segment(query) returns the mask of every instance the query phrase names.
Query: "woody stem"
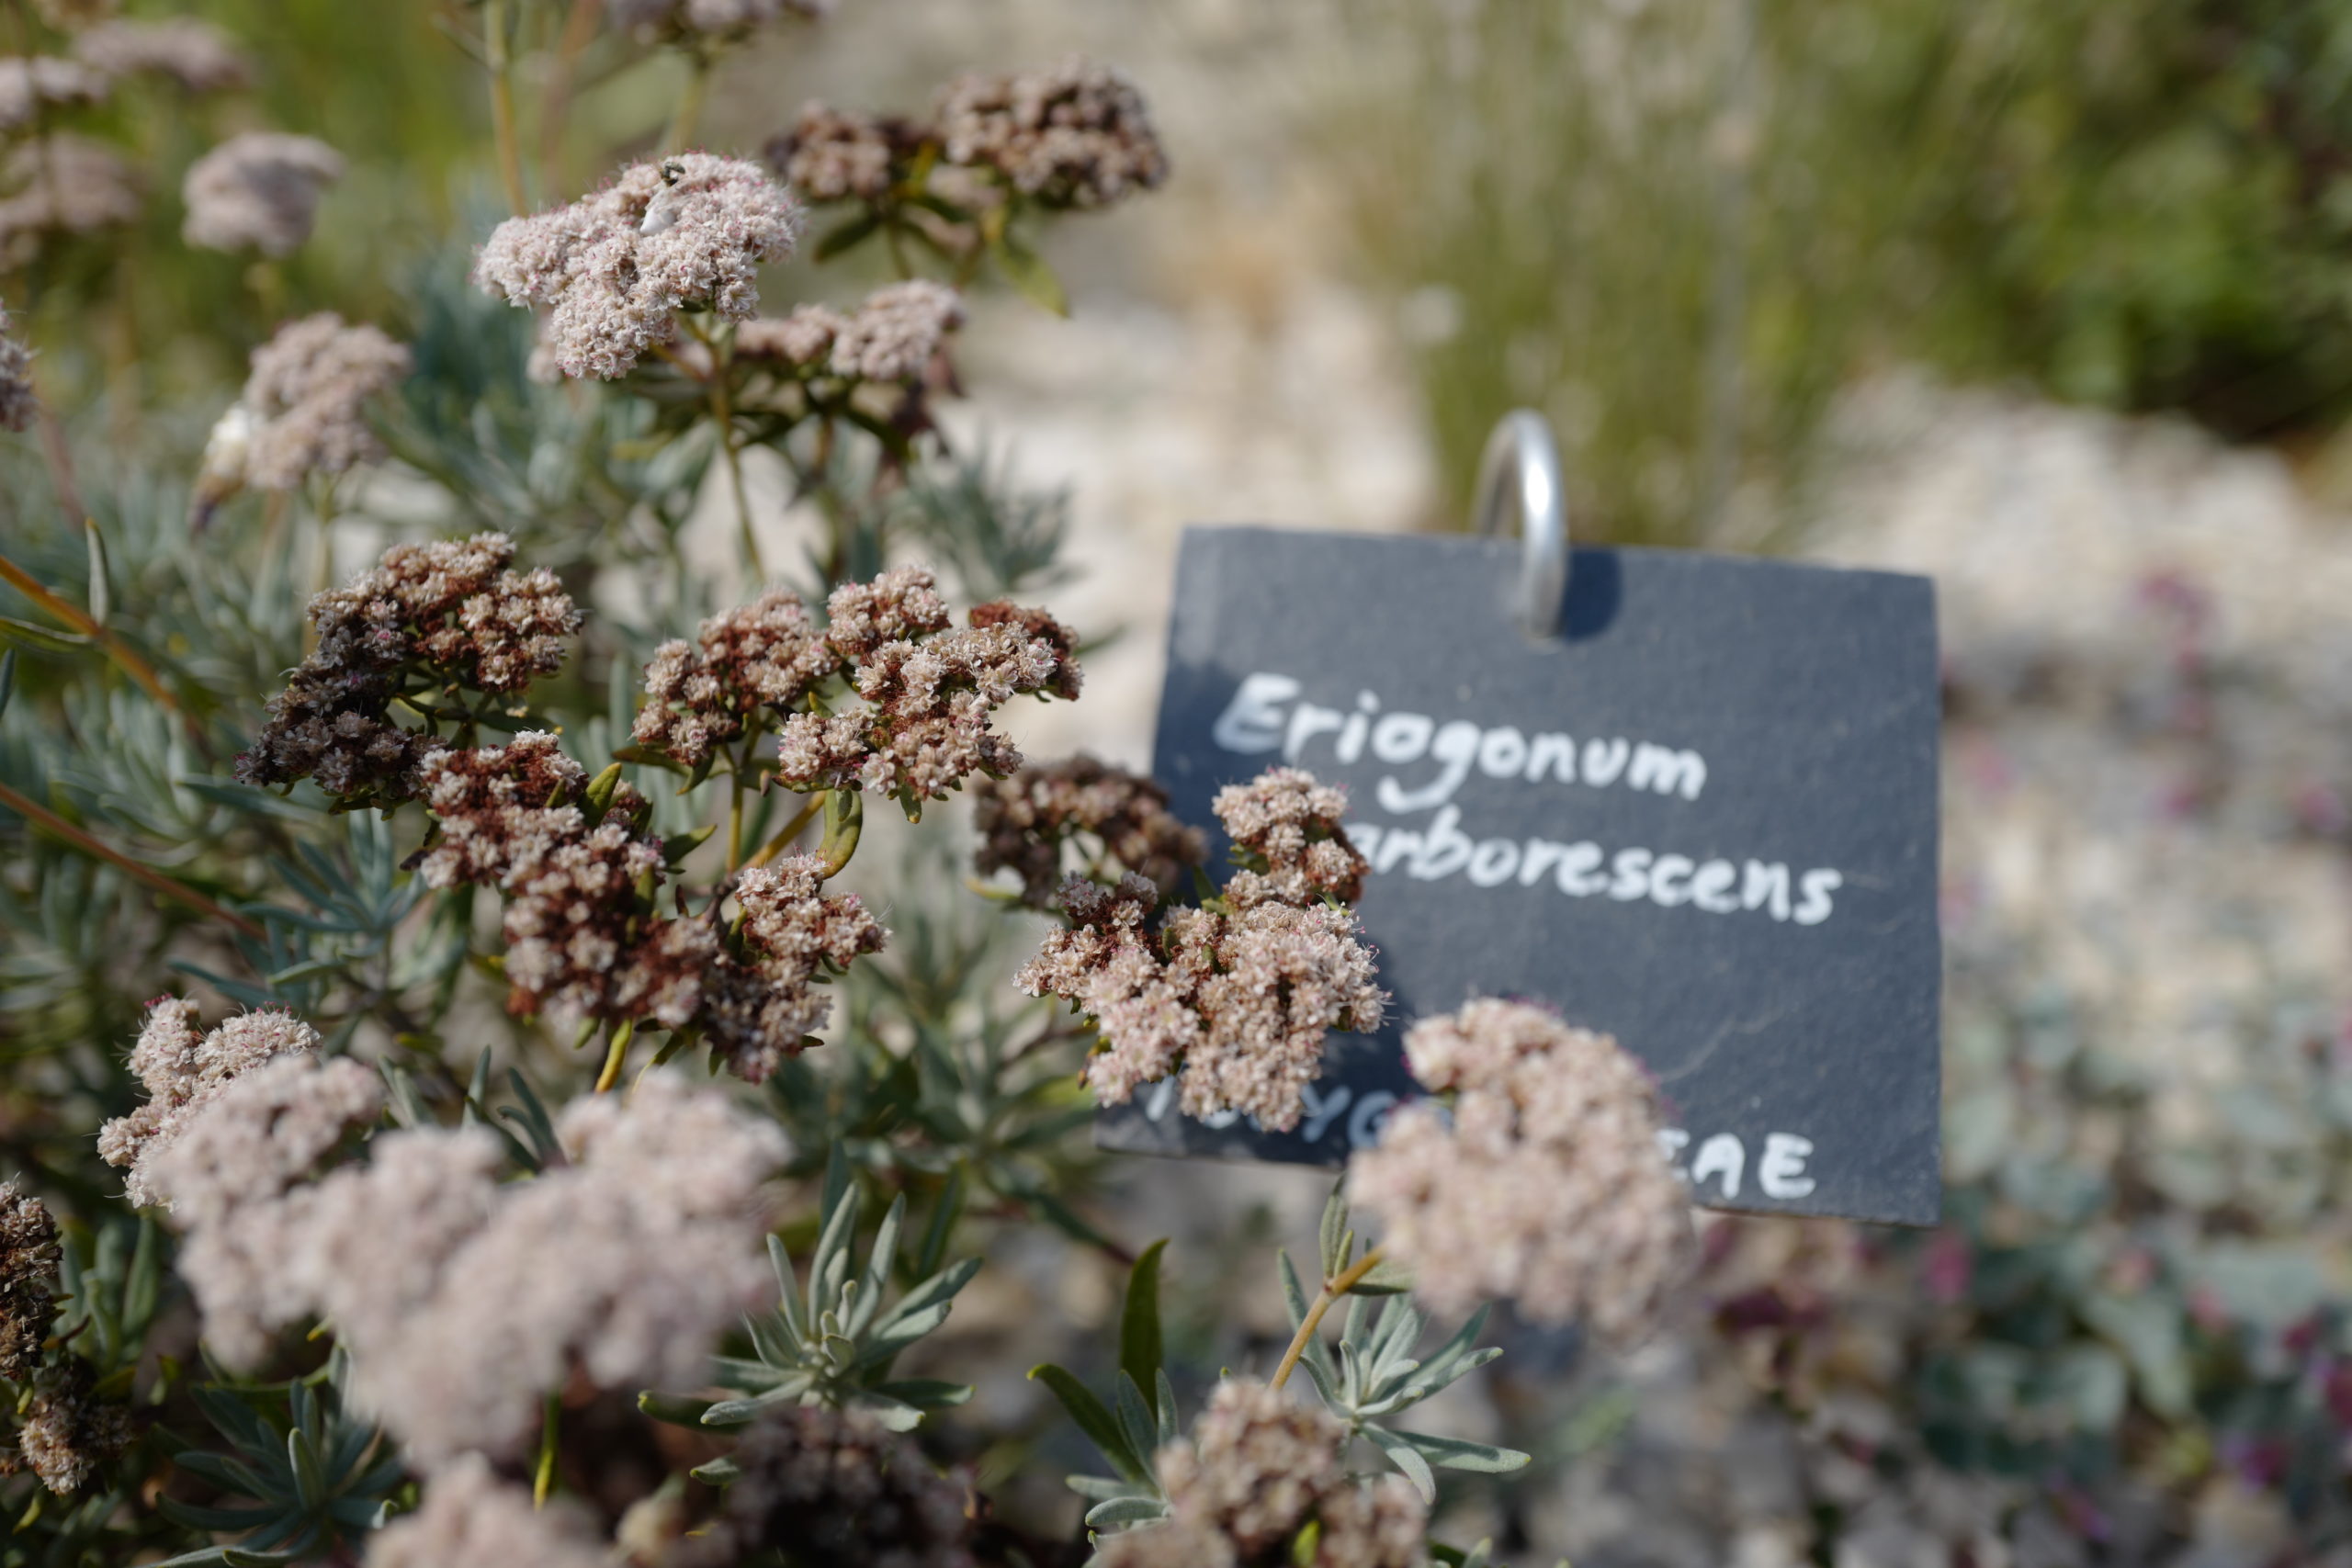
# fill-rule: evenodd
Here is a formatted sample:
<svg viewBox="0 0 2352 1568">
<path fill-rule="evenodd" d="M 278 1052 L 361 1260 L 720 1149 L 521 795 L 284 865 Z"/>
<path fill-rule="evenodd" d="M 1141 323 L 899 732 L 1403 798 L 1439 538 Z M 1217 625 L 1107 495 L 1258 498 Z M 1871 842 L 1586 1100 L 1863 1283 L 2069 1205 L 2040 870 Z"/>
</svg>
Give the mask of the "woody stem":
<svg viewBox="0 0 2352 1568">
<path fill-rule="evenodd" d="M 825 792 L 818 792 L 792 818 L 744 863 L 745 869 L 763 867 L 795 840 L 815 818 L 825 806 Z"/>
<path fill-rule="evenodd" d="M 489 73 L 492 123 L 502 181 L 512 211 L 518 217 L 528 212 L 515 108 L 510 52 L 508 0 L 485 0 L 483 14 L 485 61 Z"/>
<path fill-rule="evenodd" d="M 1303 1319 L 1271 1382 L 1271 1388 L 1279 1389 L 1284 1385 L 1331 1305 L 1368 1275 L 1384 1258 L 1380 1248 L 1374 1247 L 1340 1274 L 1325 1281 L 1321 1290 Z"/>
<path fill-rule="evenodd" d="M 0 803 L 69 844 L 119 869 L 160 893 L 211 917 L 217 918 L 256 941 L 266 940 L 266 933 L 259 924 L 220 905 L 179 881 L 130 858 L 6 784 L 0 783 Z"/>
<path fill-rule="evenodd" d="M 697 50 L 688 52 L 689 73 L 663 140 L 663 151 L 670 152 L 684 151 L 695 133 L 700 119 L 712 67 L 710 57 Z"/>
</svg>

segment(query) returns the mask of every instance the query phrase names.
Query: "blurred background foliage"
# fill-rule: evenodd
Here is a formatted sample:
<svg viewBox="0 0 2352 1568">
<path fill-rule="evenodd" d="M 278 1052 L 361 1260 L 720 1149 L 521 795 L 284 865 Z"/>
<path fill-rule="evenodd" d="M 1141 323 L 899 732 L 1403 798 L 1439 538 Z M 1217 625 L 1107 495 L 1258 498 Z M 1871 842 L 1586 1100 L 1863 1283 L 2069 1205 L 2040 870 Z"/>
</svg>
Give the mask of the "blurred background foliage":
<svg viewBox="0 0 2352 1568">
<path fill-rule="evenodd" d="M 1828 398 L 1860 373 L 1905 364 L 2126 411 L 2179 410 L 2231 439 L 2309 440 L 2330 433 L 2352 395 L 2352 279 L 2344 264 L 2352 228 L 2352 9 L 2307 0 L 1990 0 L 1958 6 L 1937 0 L 1657 0 L 1563 5 L 1451 0 L 1387 6 L 1363 40 L 1363 88 L 1338 141 L 1363 267 L 1404 305 L 1448 495 L 1465 493 L 1486 434 L 1507 407 L 1541 406 L 1559 428 L 1585 538 L 1668 543 L 1752 542 L 1768 530 Z"/>
</svg>

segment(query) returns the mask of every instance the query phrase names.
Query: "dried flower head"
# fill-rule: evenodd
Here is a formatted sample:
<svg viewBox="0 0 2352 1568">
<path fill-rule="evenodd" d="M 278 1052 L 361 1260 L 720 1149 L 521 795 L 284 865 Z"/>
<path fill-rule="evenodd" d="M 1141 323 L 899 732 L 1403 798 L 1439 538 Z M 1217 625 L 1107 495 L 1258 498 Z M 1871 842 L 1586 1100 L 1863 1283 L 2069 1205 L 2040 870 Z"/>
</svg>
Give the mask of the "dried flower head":
<svg viewBox="0 0 2352 1568">
<path fill-rule="evenodd" d="M 804 105 L 791 129 L 771 139 L 763 152 L 772 169 L 801 200 L 816 205 L 849 199 L 877 201 L 891 191 L 897 164 L 912 153 L 922 138 L 920 130 L 903 119 L 872 117 L 836 109 L 814 100 Z"/>
<path fill-rule="evenodd" d="M 39 1358 L 54 1310 L 53 1286 L 62 1258 L 57 1224 L 39 1199 L 21 1193 L 16 1179 L 0 1185 L 0 1379 L 19 1382 L 27 1381 Z"/>
<path fill-rule="evenodd" d="M 93 104 L 103 101 L 110 89 L 107 77 L 81 62 L 51 56 L 0 58 L 0 132 L 13 132 L 34 123 L 47 107 Z"/>
<path fill-rule="evenodd" d="M 797 238 L 801 211 L 755 163 L 690 152 L 632 166 L 604 189 L 566 208 L 500 223 L 482 249 L 473 272 L 477 285 L 515 305 L 549 307 L 542 341 L 565 375 L 612 378 L 625 374 L 647 350 L 674 340 L 679 309 L 707 310 L 730 320 L 746 321 L 757 310 L 756 268 L 788 256 Z"/>
<path fill-rule="evenodd" d="M 969 74 L 951 84 L 942 94 L 935 115 L 948 163 L 998 171 L 1012 187 L 1048 209 L 1098 208 L 1137 190 L 1154 188 L 1165 180 L 1169 167 L 1141 96 L 1123 73 L 1075 57 L 1050 68 L 1006 75 Z"/>
<path fill-rule="evenodd" d="M 248 783 L 276 785 L 311 776 L 332 795 L 387 803 L 412 798 L 424 787 L 423 764 L 443 747 L 433 737 L 392 724 L 388 709 L 396 696 L 424 691 L 515 692 L 561 665 L 565 638 L 579 630 L 579 612 L 550 571 L 513 572 L 513 542 L 503 534 L 486 533 L 469 539 L 393 547 L 346 588 L 318 595 L 309 607 L 318 642 L 269 705 L 269 720 L 237 764 L 237 776 Z"/>
<path fill-rule="evenodd" d="M 1080 755 L 1048 763 L 1027 765 L 1008 778 L 974 780 L 975 826 L 981 841 L 975 866 L 983 878 L 1001 870 L 1013 870 L 1022 879 L 1024 903 L 1047 908 L 1061 880 L 1063 845 L 1082 833 L 1095 841 L 1100 852 L 1092 857 L 1142 876 L 1165 896 L 1179 890 L 1189 869 L 1202 864 L 1206 855 L 1206 835 L 1170 814 L 1166 792 L 1152 779 Z"/>
<path fill-rule="evenodd" d="M 40 403 L 31 378 L 31 351 L 9 332 L 9 319 L 5 308 L 0 308 L 0 427 L 17 432 L 28 429 L 38 416 Z"/>
<path fill-rule="evenodd" d="M 786 1154 L 781 1133 L 715 1094 L 656 1074 L 627 1096 L 589 1097 L 564 1109 L 555 1129 L 570 1160 L 516 1186 L 498 1184 L 496 1141 L 481 1129 L 425 1129 L 379 1135 L 371 1165 L 338 1171 L 321 1186 L 300 1269 L 353 1357 L 355 1401 L 377 1414 L 427 1467 L 469 1450 L 510 1457 L 528 1439 L 543 1396 L 577 1371 L 600 1388 L 627 1389 L 691 1382 L 701 1374 L 712 1338 L 775 1287 L 762 1250 L 762 1184 Z"/>
<path fill-rule="evenodd" d="M 28 264 L 48 237 L 79 235 L 135 222 L 143 209 L 141 179 L 130 164 L 106 144 L 88 138 L 59 132 L 22 144 L 12 151 L 0 169 L 0 180 L 12 193 L 0 200 L 0 262 L 13 267 Z"/>
<path fill-rule="evenodd" d="M 1018 750 L 989 726 L 993 710 L 1018 694 L 1075 694 L 1080 672 L 1067 653 L 1074 639 L 1042 612 L 984 605 L 972 612 L 965 627 L 952 627 L 927 570 L 901 567 L 865 584 L 843 585 L 831 598 L 828 640 L 853 666 L 859 705 L 833 715 L 794 714 L 784 722 L 778 741 L 777 778 L 793 788 L 870 789 L 898 798 L 914 814 L 924 801 L 944 795 L 977 772 L 1001 777 L 1021 766 Z"/>
<path fill-rule="evenodd" d="M 288 256 L 310 238 L 322 195 L 345 172 L 345 159 L 331 147 L 312 138 L 277 132 L 243 132 L 215 147 L 191 164 L 182 184 L 187 214 L 181 233 L 189 245 L 220 251 L 257 250 L 267 257 Z"/>
<path fill-rule="evenodd" d="M 366 402 L 404 379 L 413 367 L 411 352 L 371 325 L 348 326 L 334 312 L 323 312 L 285 324 L 250 356 L 250 374 L 239 399 L 215 425 L 205 448 L 195 491 L 198 520 L 244 485 L 275 491 L 295 489 L 312 474 L 333 477 L 381 458 L 384 450 L 365 419 Z"/>
<path fill-rule="evenodd" d="M 1484 1299 L 1510 1297 L 1534 1321 L 1562 1324 L 1580 1317 L 1602 1337 L 1623 1341 L 1645 1332 L 1694 1259 L 1688 1199 L 1658 1149 L 1656 1090 L 1640 1064 L 1608 1037 L 1571 1027 L 1539 1007 L 1480 998 L 1454 1014 L 1421 1021 L 1406 1036 L 1408 1062 L 1422 1084 L 1455 1095 L 1450 1120 L 1433 1101 L 1407 1105 L 1390 1117 L 1378 1147 L 1357 1156 L 1349 1172 L 1349 1199 L 1385 1222 L 1385 1249 L 1417 1272 L 1416 1292 L 1438 1313 L 1462 1313 Z"/>
<path fill-rule="evenodd" d="M 94 1372 L 87 1361 L 69 1353 L 38 1375 L 29 1402 L 18 1421 L 15 1450 L 0 1455 L 0 1473 L 29 1467 L 53 1495 L 65 1495 L 82 1489 L 97 1468 L 121 1455 L 134 1435 L 128 1410 L 98 1399 Z"/>
<path fill-rule="evenodd" d="M 784 1548 L 800 1568 L 973 1568 L 968 1483 L 959 1476 L 942 1476 L 912 1440 L 891 1433 L 865 1411 L 779 1405 L 745 1428 L 731 1458 L 741 1472 L 723 1494 L 718 1517 L 706 1529 L 683 1540 L 666 1568 L 729 1568 Z"/>
<path fill-rule="evenodd" d="M 707 1034 L 731 1071 L 752 1083 L 764 1082 L 786 1056 L 798 1052 L 831 1016 L 831 1001 L 815 985 L 827 975 L 843 973 L 857 956 L 880 951 L 888 936 L 855 895 L 825 895 L 820 886 L 828 867 L 817 855 L 782 857 L 773 867 L 747 869 L 737 879 L 735 894 L 741 914 L 741 936 L 745 955 L 706 976 L 702 1014 Z"/>
<path fill-rule="evenodd" d="M 99 1130 L 98 1151 L 107 1164 L 128 1168 L 126 1190 L 134 1205 L 170 1204 L 172 1195 L 157 1179 L 158 1161 L 187 1131 L 193 1120 L 240 1077 L 283 1055 L 310 1056 L 320 1043 L 316 1032 L 288 1012 L 266 1010 L 237 1014 L 209 1032 L 200 1032 L 197 1008 L 183 999 L 166 997 L 153 1002 L 131 1055 L 130 1066 L 148 1094 L 147 1101 L 128 1116 L 110 1120 Z"/>
<path fill-rule="evenodd" d="M 833 0 L 607 0 L 607 17 L 613 28 L 644 40 L 701 45 L 741 39 L 789 15 L 814 19 L 831 12 Z"/>
<path fill-rule="evenodd" d="M 777 367 L 797 375 L 821 374 L 830 368 L 832 344 L 847 323 L 847 317 L 822 305 L 801 305 L 785 318 L 756 318 L 739 325 L 732 350 L 736 360 Z"/>
<path fill-rule="evenodd" d="M 183 17 L 146 20 L 123 19 L 105 21 L 87 29 L 74 40 L 74 53 L 81 62 L 111 79 L 149 73 L 168 78 L 187 92 L 198 94 L 248 89 L 254 83 L 254 69 L 248 57 L 225 32 L 202 19 Z"/>
<path fill-rule="evenodd" d="M 1342 825 L 1347 802 L 1344 789 L 1319 784 L 1311 774 L 1295 768 L 1276 767 L 1246 784 L 1228 785 L 1214 799 L 1213 809 L 1235 844 L 1258 868 L 1238 872 L 1226 887 L 1227 896 L 1242 906 L 1268 899 L 1299 906 L 1325 897 L 1351 904 L 1360 899 L 1367 863 L 1349 840 Z"/>
<path fill-rule="evenodd" d="M 610 1551 L 583 1509 L 567 1498 L 557 1498 L 539 1507 L 527 1489 L 503 1482 L 481 1456 L 468 1453 L 433 1473 L 417 1509 L 389 1523 L 368 1539 L 367 1568 L 604 1568 Z"/>
<path fill-rule="evenodd" d="M 740 739 L 763 710 L 783 710 L 839 670 L 842 662 L 796 593 L 773 588 L 753 602 L 703 621 L 695 645 L 680 640 L 663 643 L 646 670 L 645 686 L 648 701 L 637 715 L 632 736 L 639 744 L 658 749 L 685 766 L 699 766 L 714 750 Z"/>
<path fill-rule="evenodd" d="M 1153 882 L 1129 872 L 1112 888 L 1075 874 L 1064 880 L 1060 901 L 1070 926 L 1049 934 L 1017 978 L 1025 992 L 1066 998 L 1094 1022 L 1103 1047 L 1087 1063 L 1086 1082 L 1103 1103 L 1125 1103 L 1140 1086 L 1180 1073 L 1180 1107 L 1195 1118 L 1238 1110 L 1272 1131 L 1295 1126 L 1329 1031 L 1376 1029 L 1385 1007 L 1373 951 L 1363 943 L 1351 909 L 1323 898 L 1324 888 L 1299 870 L 1316 844 L 1345 843 L 1343 839 L 1317 840 L 1296 858 L 1267 862 L 1269 873 L 1238 872 L 1222 897 L 1169 913 L 1155 931 L 1150 922 L 1160 894 Z M 1219 800 L 1252 826 L 1268 801 L 1322 798 L 1310 777 L 1268 779 Z M 1287 857 L 1284 838 L 1263 836 Z"/>
</svg>

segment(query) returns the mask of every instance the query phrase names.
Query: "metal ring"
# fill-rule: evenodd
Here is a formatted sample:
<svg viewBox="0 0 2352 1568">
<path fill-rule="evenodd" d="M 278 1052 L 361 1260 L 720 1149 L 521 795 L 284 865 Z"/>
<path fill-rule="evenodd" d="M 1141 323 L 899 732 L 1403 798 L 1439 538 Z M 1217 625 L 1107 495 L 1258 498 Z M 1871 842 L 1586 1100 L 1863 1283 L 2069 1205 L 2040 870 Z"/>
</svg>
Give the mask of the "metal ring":
<svg viewBox="0 0 2352 1568">
<path fill-rule="evenodd" d="M 1488 537 L 1500 533 L 1507 513 L 1517 512 L 1523 540 L 1522 567 L 1515 607 L 1523 629 L 1532 637 L 1548 640 L 1560 633 L 1571 561 L 1558 451 L 1548 422 L 1535 411 L 1521 408 L 1506 415 L 1492 434 L 1481 457 L 1474 513 L 1476 532 Z"/>
</svg>

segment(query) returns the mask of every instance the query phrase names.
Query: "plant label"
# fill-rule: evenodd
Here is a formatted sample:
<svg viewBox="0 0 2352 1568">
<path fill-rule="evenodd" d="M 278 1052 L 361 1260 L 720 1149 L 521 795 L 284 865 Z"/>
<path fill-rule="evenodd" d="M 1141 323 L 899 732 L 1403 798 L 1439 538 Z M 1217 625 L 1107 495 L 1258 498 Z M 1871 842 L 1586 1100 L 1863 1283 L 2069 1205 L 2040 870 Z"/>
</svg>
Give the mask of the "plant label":
<svg viewBox="0 0 2352 1568">
<path fill-rule="evenodd" d="M 1374 867 L 1359 911 L 1393 1005 L 1376 1035 L 1334 1035 L 1299 1127 L 1283 1134 L 1184 1118 L 1167 1082 L 1101 1114 L 1097 1142 L 1114 1150 L 1335 1164 L 1375 1140 L 1387 1111 L 1418 1092 L 1400 1051 L 1408 1023 L 1483 995 L 1542 1001 L 1571 1022 L 1611 1033 L 1656 1073 L 1669 1119 L 1664 1151 L 1707 1206 L 1930 1224 L 1939 1213 L 1939 679 L 1932 586 L 1925 578 L 1672 551 L 1577 549 L 1558 634 L 1532 639 L 1510 609 L 1521 557 L 1517 540 L 1360 536 L 1235 527 L 1189 530 L 1182 550 L 1154 766 L 1181 817 L 1212 827 L 1215 792 L 1283 762 L 1349 788 L 1351 836 Z"/>
</svg>

